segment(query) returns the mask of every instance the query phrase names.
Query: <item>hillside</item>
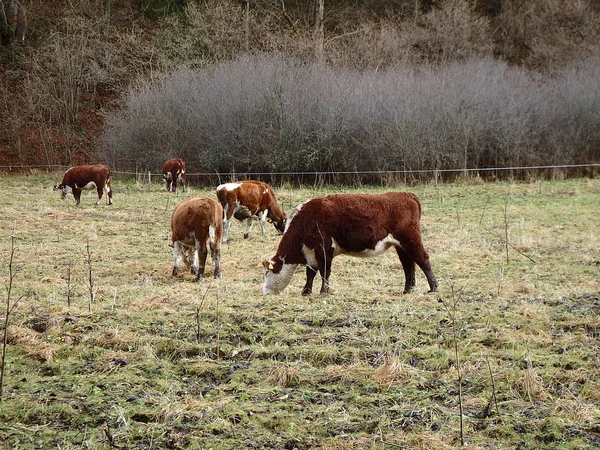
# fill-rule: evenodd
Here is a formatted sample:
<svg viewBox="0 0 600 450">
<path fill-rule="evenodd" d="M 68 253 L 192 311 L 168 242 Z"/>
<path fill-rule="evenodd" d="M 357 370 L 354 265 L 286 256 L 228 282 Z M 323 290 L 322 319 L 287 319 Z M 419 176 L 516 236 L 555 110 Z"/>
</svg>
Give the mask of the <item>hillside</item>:
<svg viewBox="0 0 600 450">
<path fill-rule="evenodd" d="M 158 79 L 162 74 L 179 67 L 204 67 L 216 62 L 234 59 L 245 53 L 284 53 L 309 61 L 315 58 L 315 1 L 250 1 L 249 22 L 246 35 L 244 4 L 237 1 L 178 2 L 113 0 L 107 12 L 104 2 L 84 0 L 50 2 L 31 0 L 23 3 L 27 12 L 28 30 L 24 44 L 5 42 L 0 49 L 0 126 L 5 132 L 0 135 L 0 166 L 68 164 L 97 160 L 98 156 L 98 137 L 108 116 L 122 105 L 123 96 L 128 88 L 145 80 Z M 537 72 L 548 74 L 574 64 L 598 50 L 600 42 L 600 4 L 596 1 L 564 2 L 556 0 L 535 0 L 527 2 L 500 0 L 470 1 L 464 0 L 346 1 L 325 1 L 323 21 L 323 59 L 331 66 L 376 71 L 393 64 L 409 67 L 444 64 L 477 56 L 493 58 Z"/>
</svg>

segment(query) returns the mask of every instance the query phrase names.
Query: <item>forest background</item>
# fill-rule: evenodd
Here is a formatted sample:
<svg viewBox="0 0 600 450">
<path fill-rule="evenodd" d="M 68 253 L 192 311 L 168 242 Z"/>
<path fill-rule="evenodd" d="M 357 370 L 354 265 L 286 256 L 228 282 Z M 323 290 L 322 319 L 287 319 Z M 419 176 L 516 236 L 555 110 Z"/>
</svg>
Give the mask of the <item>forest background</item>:
<svg viewBox="0 0 600 450">
<path fill-rule="evenodd" d="M 594 0 L 404 0 L 324 1 L 258 0 L 254 1 L 118 0 L 28 1 L 2 0 L 0 22 L 3 41 L 0 50 L 0 164 L 5 171 L 20 166 L 52 166 L 104 161 L 121 170 L 158 170 L 166 157 L 184 156 L 192 172 L 390 171 L 598 163 L 600 156 L 600 4 Z"/>
</svg>

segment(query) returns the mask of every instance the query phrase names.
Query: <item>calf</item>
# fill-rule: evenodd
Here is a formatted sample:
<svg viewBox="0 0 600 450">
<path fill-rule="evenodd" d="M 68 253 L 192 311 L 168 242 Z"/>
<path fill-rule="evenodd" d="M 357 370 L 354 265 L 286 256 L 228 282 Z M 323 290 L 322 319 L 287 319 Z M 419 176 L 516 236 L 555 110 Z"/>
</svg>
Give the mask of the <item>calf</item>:
<svg viewBox="0 0 600 450">
<path fill-rule="evenodd" d="M 411 193 L 391 192 L 377 195 L 359 194 L 340 194 L 313 199 L 297 207 L 297 211 L 290 217 L 276 254 L 268 261 L 263 262 L 265 273 L 263 294 L 278 294 L 288 285 L 298 264 L 306 264 L 306 282 L 301 295 L 309 295 L 312 291 L 313 281 L 318 270 L 322 278 L 321 294 L 326 294 L 328 290 L 332 259 L 341 254 L 362 257 L 377 256 L 391 247 L 395 248 L 405 273 L 405 284 L 404 293 L 410 292 L 415 286 L 415 263 L 421 268 L 427 278 L 431 292 L 437 291 L 437 282 L 432 271 L 428 255 L 422 244 L 420 227 L 421 205 L 417 196 Z"/>
<path fill-rule="evenodd" d="M 266 183 L 258 181 L 249 180 L 232 183 L 221 184 L 217 187 L 216 194 L 224 210 L 223 223 L 224 232 L 223 237 L 223 243 L 227 242 L 232 216 L 241 221 L 245 220 L 246 224 L 244 238 L 248 238 L 253 216 L 259 217 L 262 236 L 265 235 L 264 221 L 268 218 L 279 232 L 283 233 L 285 227 L 286 215 L 281 211 L 272 188 Z"/>
<path fill-rule="evenodd" d="M 197 274 L 196 282 L 203 278 L 208 251 L 210 246 L 211 257 L 215 266 L 214 278 L 220 277 L 220 246 L 223 228 L 222 221 L 223 209 L 217 201 L 206 198 L 192 198 L 177 205 L 172 214 L 171 225 L 174 264 L 172 276 L 177 276 L 179 266 L 182 261 L 191 262 L 191 274 Z"/>
<path fill-rule="evenodd" d="M 95 188 L 97 190 L 98 198 L 95 205 L 99 205 L 104 191 L 107 193 L 107 203 L 112 205 L 112 193 L 110 175 L 110 168 L 104 164 L 86 165 L 72 167 L 66 171 L 60 184 L 54 186 L 54 190 L 61 190 L 61 199 L 65 199 L 68 194 L 72 193 L 76 201 L 76 205 L 80 204 L 81 194 L 82 190 L 91 190 Z"/>
<path fill-rule="evenodd" d="M 166 190 L 170 192 L 176 192 L 178 181 L 182 186 L 185 193 L 187 189 L 186 172 L 186 164 L 184 160 L 180 158 L 174 158 L 166 161 L 163 165 L 162 169 L 163 179 L 166 184 Z"/>
</svg>

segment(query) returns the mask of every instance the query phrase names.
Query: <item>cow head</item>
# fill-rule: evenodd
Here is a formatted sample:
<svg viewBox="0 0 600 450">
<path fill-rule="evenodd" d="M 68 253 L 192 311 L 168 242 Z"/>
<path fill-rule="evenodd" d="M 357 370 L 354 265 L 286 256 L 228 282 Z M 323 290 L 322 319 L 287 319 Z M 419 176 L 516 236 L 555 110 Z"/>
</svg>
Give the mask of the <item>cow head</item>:
<svg viewBox="0 0 600 450">
<path fill-rule="evenodd" d="M 278 221 L 274 222 L 273 223 L 273 224 L 277 230 L 281 233 L 284 233 L 286 226 L 287 219 L 285 218 L 282 219 Z"/>
<path fill-rule="evenodd" d="M 283 258 L 280 258 L 276 261 L 271 260 L 262 262 L 263 268 L 264 282 L 262 291 L 263 295 L 268 294 L 279 294 L 289 284 L 298 264 L 286 264 Z"/>
<path fill-rule="evenodd" d="M 55 191 L 59 191 L 61 192 L 61 196 L 60 198 L 64 200 L 68 194 L 72 193 L 72 189 L 70 186 L 62 184 L 55 185 L 53 189 Z"/>
</svg>

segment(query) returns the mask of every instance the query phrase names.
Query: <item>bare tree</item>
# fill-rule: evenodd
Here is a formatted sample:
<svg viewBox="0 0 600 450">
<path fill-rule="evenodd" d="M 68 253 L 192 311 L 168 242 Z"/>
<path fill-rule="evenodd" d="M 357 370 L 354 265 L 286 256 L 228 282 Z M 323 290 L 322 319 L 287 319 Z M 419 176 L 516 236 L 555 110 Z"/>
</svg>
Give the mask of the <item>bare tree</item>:
<svg viewBox="0 0 600 450">
<path fill-rule="evenodd" d="M 22 43 L 25 41 L 27 26 L 26 12 L 22 4 L 17 0 L 0 0 L 0 35 L 2 39 L 2 43 L 6 45 L 10 45 L 16 41 Z"/>
<path fill-rule="evenodd" d="M 249 8 L 250 0 L 243 0 L 244 8 L 244 39 L 245 51 L 248 52 L 249 50 L 249 33 L 250 35 L 249 26 L 249 20 L 250 22 L 249 13 Z"/>
<path fill-rule="evenodd" d="M 318 61 L 323 61 L 324 57 L 324 28 L 323 24 L 324 14 L 324 0 L 315 0 L 314 32 L 315 48 L 315 55 Z"/>
</svg>

